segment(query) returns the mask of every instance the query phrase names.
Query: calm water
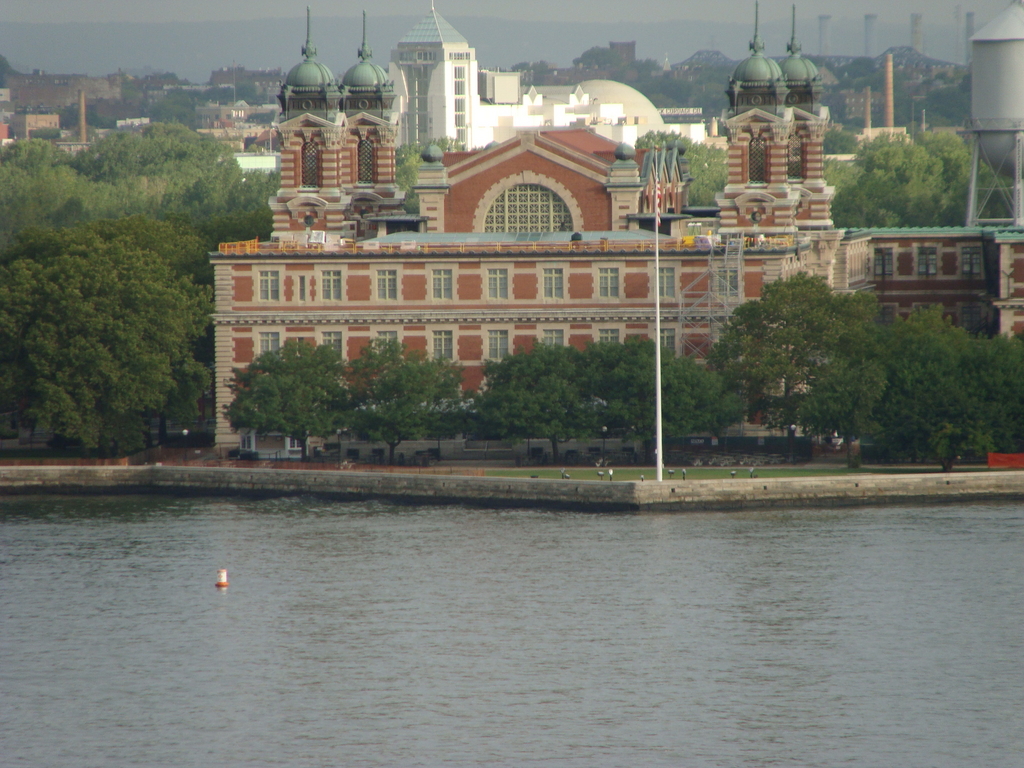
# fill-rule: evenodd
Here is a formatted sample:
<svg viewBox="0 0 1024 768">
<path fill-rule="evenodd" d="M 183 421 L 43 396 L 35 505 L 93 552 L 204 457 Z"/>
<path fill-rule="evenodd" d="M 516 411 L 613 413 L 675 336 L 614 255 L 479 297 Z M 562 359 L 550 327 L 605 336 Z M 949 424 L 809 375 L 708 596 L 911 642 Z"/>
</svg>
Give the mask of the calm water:
<svg viewBox="0 0 1024 768">
<path fill-rule="evenodd" d="M 4 766 L 794 766 L 1024 766 L 1024 513 L 1019 505 L 639 517 L 330 503 L 308 500 L 236 501 L 142 498 L 0 500 L 0 763 Z M 232 586 L 224 593 L 213 587 L 217 567 L 228 567 Z"/>
</svg>

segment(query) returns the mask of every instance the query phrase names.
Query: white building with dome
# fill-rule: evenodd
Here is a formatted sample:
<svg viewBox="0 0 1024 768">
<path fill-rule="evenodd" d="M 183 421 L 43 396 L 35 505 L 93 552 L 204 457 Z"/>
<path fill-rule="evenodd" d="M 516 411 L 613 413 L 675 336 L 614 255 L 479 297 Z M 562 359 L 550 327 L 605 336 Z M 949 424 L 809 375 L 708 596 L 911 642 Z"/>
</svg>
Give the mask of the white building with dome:
<svg viewBox="0 0 1024 768">
<path fill-rule="evenodd" d="M 648 131 L 676 132 L 700 143 L 705 139 L 704 124 L 688 125 L 666 124 L 652 102 L 640 92 L 625 84 L 607 80 L 589 80 L 578 85 L 532 87 L 524 92 L 519 85 L 519 73 L 481 70 L 474 50 L 463 36 L 433 8 L 403 37 L 392 52 L 388 75 L 395 85 L 396 109 L 400 115 L 400 143 L 426 143 L 445 136 L 458 140 L 468 150 L 511 139 L 520 129 L 584 127 L 611 140 L 633 144 Z"/>
</svg>

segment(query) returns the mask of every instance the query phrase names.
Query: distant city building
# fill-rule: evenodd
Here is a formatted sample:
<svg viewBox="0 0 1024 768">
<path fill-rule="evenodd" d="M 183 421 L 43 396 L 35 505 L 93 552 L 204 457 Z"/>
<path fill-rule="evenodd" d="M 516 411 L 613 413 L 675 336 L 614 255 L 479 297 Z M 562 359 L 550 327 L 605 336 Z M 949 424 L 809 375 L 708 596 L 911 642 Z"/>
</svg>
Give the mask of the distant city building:
<svg viewBox="0 0 1024 768">
<path fill-rule="evenodd" d="M 389 74 L 395 85 L 395 93 L 400 114 L 401 143 L 427 143 L 433 138 L 452 137 L 468 148 L 480 145 L 478 137 L 473 133 L 475 108 L 479 105 L 478 72 L 475 49 L 471 48 L 467 40 L 432 7 L 430 12 L 403 37 L 392 52 Z"/>
<path fill-rule="evenodd" d="M 11 119 L 10 126 L 12 138 L 19 139 L 31 138 L 34 132 L 41 129 L 60 129 L 60 116 L 56 114 L 34 114 L 16 113 Z"/>
<path fill-rule="evenodd" d="M 586 126 L 615 142 L 633 143 L 646 132 L 666 130 L 684 132 L 681 128 L 667 127 L 655 106 L 635 88 L 614 81 L 593 79 L 574 85 L 521 87 L 521 73 L 480 70 L 475 50 L 434 8 L 400 40 L 393 52 L 388 75 L 394 80 L 401 143 L 422 143 L 449 136 L 468 150 L 511 139 L 519 129 L 574 127 Z M 635 42 L 610 44 L 627 61 L 635 61 Z M 692 138 L 700 132 L 685 128 L 685 134 Z"/>
<path fill-rule="evenodd" d="M 117 74 L 104 77 L 91 77 L 79 74 L 71 74 L 63 75 L 49 74 L 36 70 L 32 75 L 8 74 L 6 80 L 10 93 L 10 101 L 17 106 L 37 108 L 58 109 L 77 104 L 80 90 L 85 92 L 87 100 L 91 102 L 99 100 L 118 101 L 122 98 L 121 75 Z"/>
</svg>

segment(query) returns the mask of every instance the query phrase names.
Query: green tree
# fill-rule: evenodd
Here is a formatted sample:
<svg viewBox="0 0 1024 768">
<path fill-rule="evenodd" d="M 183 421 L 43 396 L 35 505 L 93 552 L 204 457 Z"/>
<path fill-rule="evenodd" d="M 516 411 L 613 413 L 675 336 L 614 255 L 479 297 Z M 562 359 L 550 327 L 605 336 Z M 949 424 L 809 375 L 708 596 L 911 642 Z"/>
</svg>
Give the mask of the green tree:
<svg viewBox="0 0 1024 768">
<path fill-rule="evenodd" d="M 372 440 L 385 442 L 389 447 L 389 463 L 393 465 L 396 447 L 404 441 L 456 432 L 464 413 L 464 401 L 461 390 L 461 368 L 447 360 L 429 359 L 417 350 L 409 350 L 393 339 L 375 339 L 347 366 L 346 377 L 351 397 L 351 408 L 347 416 L 351 428 Z"/>
<path fill-rule="evenodd" d="M 484 432 L 518 440 L 542 437 L 550 440 L 553 461 L 559 462 L 559 442 L 592 434 L 597 427 L 597 405 L 586 382 L 582 353 L 572 347 L 538 344 L 529 352 L 519 351 L 498 361 L 489 361 L 484 367 L 485 387 L 476 399 L 475 407 L 481 428 Z"/>
<path fill-rule="evenodd" d="M 1014 452 L 1024 437 L 1024 410 L 1020 385 L 1024 372 L 1024 347 L 1018 339 L 972 337 L 962 329 L 954 327 L 937 307 L 915 311 L 908 319 L 899 320 L 888 329 L 884 341 L 887 388 L 875 411 L 879 428 L 875 437 L 883 451 L 892 459 L 936 459 L 948 471 L 960 456 L 970 453 L 980 454 L 995 449 Z"/>
<path fill-rule="evenodd" d="M 143 249 L 131 247 L 121 240 L 105 241 L 94 233 L 80 230 L 49 233 L 50 244 L 29 255 L 16 249 L 0 263 L 0 398 L 21 402 L 25 419 L 82 443 L 85 449 L 116 455 L 135 451 L 144 444 L 145 414 L 167 408 L 177 388 L 176 374 L 197 375 L 196 367 L 190 364 L 192 343 L 203 333 L 211 308 L 207 291 L 175 274 L 168 262 Z"/>
<path fill-rule="evenodd" d="M 344 383 L 345 365 L 340 353 L 328 345 L 316 346 L 307 342 L 293 340 L 285 343 L 279 350 L 265 353 L 256 358 L 246 369 L 235 369 L 235 381 L 231 385 L 233 400 L 225 410 L 233 429 L 253 429 L 259 434 L 279 433 L 298 441 L 302 446 L 302 460 L 307 458 L 307 437 L 327 437 L 343 425 L 347 400 L 347 391 Z"/>
<path fill-rule="evenodd" d="M 851 154 L 856 153 L 858 146 L 856 135 L 854 133 L 843 130 L 841 126 L 833 126 L 825 133 L 823 144 L 824 154 Z"/>
<path fill-rule="evenodd" d="M 632 337 L 621 343 L 602 343 L 589 345 L 582 355 L 584 380 L 589 383 L 587 394 L 595 401 L 597 421 L 620 434 L 643 441 L 647 460 L 651 460 L 652 442 L 655 436 L 655 350 L 653 341 Z M 663 427 L 665 434 L 679 436 L 708 431 L 717 434 L 726 426 L 740 420 L 743 414 L 742 402 L 734 393 L 726 391 L 722 377 L 686 357 L 678 357 L 663 349 L 662 364 Z"/>
<path fill-rule="evenodd" d="M 780 429 L 801 423 L 801 408 L 830 364 L 839 358 L 851 359 L 852 351 L 862 349 L 864 336 L 869 332 L 876 310 L 874 297 L 867 294 L 836 294 L 822 278 L 799 274 L 765 286 L 760 299 L 747 302 L 736 309 L 728 326 L 709 356 L 709 362 L 725 373 L 727 379 L 744 393 L 750 416 L 760 415 L 765 426 Z"/>
<path fill-rule="evenodd" d="M 844 178 L 847 183 L 837 187 L 833 208 L 833 217 L 838 227 L 953 226 L 962 225 L 969 178 L 970 152 L 965 143 L 954 134 L 919 134 L 914 142 L 897 137 L 881 136 L 860 146 L 855 163 L 858 173 Z"/>
</svg>

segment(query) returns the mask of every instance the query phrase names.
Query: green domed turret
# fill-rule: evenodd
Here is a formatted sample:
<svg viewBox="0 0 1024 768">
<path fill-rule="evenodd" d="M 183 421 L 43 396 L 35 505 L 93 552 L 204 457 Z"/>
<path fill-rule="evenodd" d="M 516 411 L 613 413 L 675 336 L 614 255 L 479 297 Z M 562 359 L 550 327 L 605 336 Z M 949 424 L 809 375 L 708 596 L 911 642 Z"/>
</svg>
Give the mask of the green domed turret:
<svg viewBox="0 0 1024 768">
<path fill-rule="evenodd" d="M 311 19 L 309 6 L 307 9 L 307 35 L 306 42 L 302 49 L 304 60 L 289 70 L 278 97 L 286 120 L 304 113 L 314 114 L 325 119 L 330 119 L 330 115 L 336 111 L 340 95 L 335 82 L 335 77 L 329 68 L 316 60 L 317 51 L 311 40 Z"/>
<path fill-rule="evenodd" d="M 758 21 L 759 9 L 755 3 L 755 15 L 754 36 L 750 44 L 751 55 L 737 66 L 730 80 L 727 92 L 733 115 L 755 108 L 770 111 L 774 111 L 783 106 L 786 94 L 785 76 L 777 63 L 763 54 L 765 44 L 758 31 Z"/>
<path fill-rule="evenodd" d="M 366 12 L 363 11 L 363 40 L 358 52 L 360 62 L 348 69 L 341 80 L 343 110 L 350 115 L 360 112 L 368 112 L 389 120 L 391 109 L 394 99 L 394 87 L 385 70 L 371 61 L 372 51 L 367 41 L 366 28 Z"/>
<path fill-rule="evenodd" d="M 821 77 L 815 64 L 802 56 L 802 47 L 795 34 L 795 4 L 793 10 L 791 39 L 787 47 L 790 54 L 781 64 L 782 73 L 789 91 L 786 100 L 786 105 L 795 106 L 808 111 L 812 110 L 816 102 L 820 100 L 821 88 Z"/>
</svg>

